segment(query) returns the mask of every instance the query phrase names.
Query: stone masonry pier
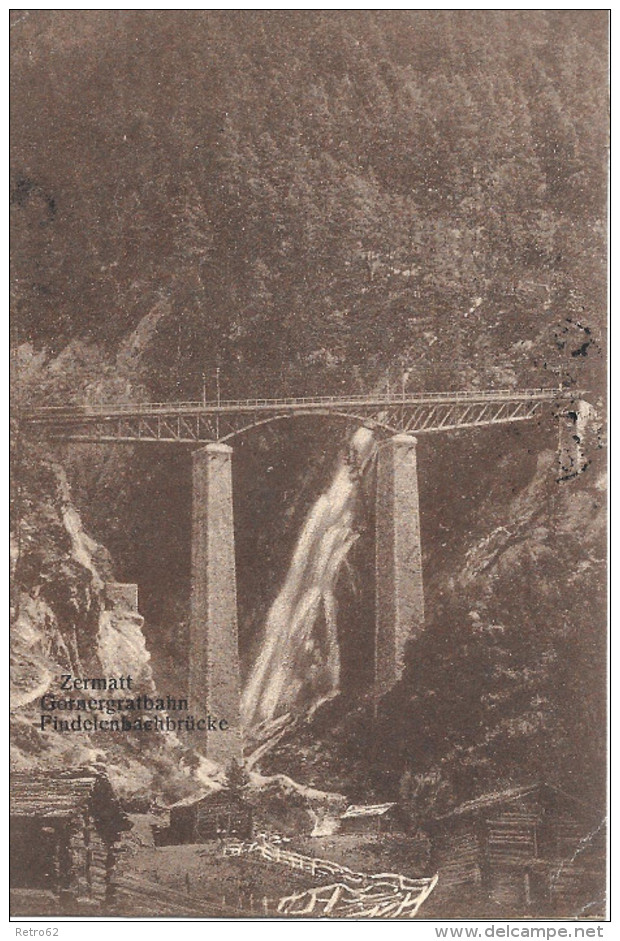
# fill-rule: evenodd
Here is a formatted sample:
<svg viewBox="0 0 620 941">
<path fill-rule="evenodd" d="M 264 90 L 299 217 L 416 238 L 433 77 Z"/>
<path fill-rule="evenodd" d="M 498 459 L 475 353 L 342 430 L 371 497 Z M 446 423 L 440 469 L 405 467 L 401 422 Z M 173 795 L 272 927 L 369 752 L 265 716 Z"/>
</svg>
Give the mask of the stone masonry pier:
<svg viewBox="0 0 620 941">
<path fill-rule="evenodd" d="M 390 690 L 400 679 L 404 665 L 404 651 L 407 640 L 418 635 L 424 626 L 424 605 L 416 444 L 416 437 L 400 433 L 385 442 L 379 447 L 377 467 L 376 512 L 376 576 L 375 695 L 379 698 Z"/>
<path fill-rule="evenodd" d="M 228 729 L 193 734 L 192 742 L 205 756 L 225 766 L 233 760 L 242 761 L 242 743 L 240 725 L 240 687 L 232 483 L 232 448 L 222 444 L 210 444 L 193 453 L 192 567 L 189 664 L 189 694 L 190 710 L 197 719 L 210 717 L 228 722 Z"/>
</svg>

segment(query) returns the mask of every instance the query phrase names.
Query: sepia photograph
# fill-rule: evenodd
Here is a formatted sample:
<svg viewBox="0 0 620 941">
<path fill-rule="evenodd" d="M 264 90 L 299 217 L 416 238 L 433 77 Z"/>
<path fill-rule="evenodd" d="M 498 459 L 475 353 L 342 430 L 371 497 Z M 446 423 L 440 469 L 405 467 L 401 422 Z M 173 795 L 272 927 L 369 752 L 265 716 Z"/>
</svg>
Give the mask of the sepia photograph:
<svg viewBox="0 0 620 941">
<path fill-rule="evenodd" d="M 609 10 L 262 10 L 33 9 L 10 11 L 10 283 L 11 299 L 10 918 L 420 921 L 605 920 L 608 912 L 607 509 Z"/>
</svg>

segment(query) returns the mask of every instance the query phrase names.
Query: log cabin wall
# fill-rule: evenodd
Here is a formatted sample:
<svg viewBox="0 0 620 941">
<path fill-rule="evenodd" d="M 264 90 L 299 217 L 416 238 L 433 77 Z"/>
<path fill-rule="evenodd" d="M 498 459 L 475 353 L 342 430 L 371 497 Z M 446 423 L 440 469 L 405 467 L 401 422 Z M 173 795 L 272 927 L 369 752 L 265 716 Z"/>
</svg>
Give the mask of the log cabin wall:
<svg viewBox="0 0 620 941">
<path fill-rule="evenodd" d="M 562 854 L 550 868 L 548 876 L 549 894 L 550 902 L 555 913 L 561 912 L 580 913 L 604 917 L 607 886 L 607 870 L 606 859 L 607 849 L 605 828 L 602 824 L 585 833 L 582 828 L 574 827 L 574 821 L 563 821 L 557 830 L 556 838 Z"/>
<path fill-rule="evenodd" d="M 91 819 L 87 831 L 86 853 L 87 877 L 91 897 L 101 902 L 105 900 L 109 884 L 113 874 L 110 866 L 109 853 L 109 845 L 100 835 Z"/>
<path fill-rule="evenodd" d="M 66 850 L 67 854 L 66 873 L 65 879 L 61 883 L 64 890 L 69 892 L 76 897 L 89 897 L 89 892 L 87 876 L 85 839 L 86 822 L 83 815 L 78 814 L 67 823 L 67 843 Z"/>
<path fill-rule="evenodd" d="M 507 809 L 496 813 L 486 818 L 482 826 L 485 836 L 487 864 L 491 870 L 519 866 L 537 857 L 537 830 L 541 817 L 540 811 L 527 809 Z"/>
<path fill-rule="evenodd" d="M 102 902 L 106 899 L 107 887 L 111 878 L 108 862 L 109 846 L 99 833 L 92 817 L 88 813 L 77 817 L 70 824 L 68 846 L 71 878 L 66 881 L 66 888 L 74 893 L 77 897 L 95 902 Z"/>
<path fill-rule="evenodd" d="M 190 843 L 194 842 L 195 821 L 196 816 L 195 805 L 173 808 L 170 813 L 170 839 L 172 843 Z"/>
<path fill-rule="evenodd" d="M 526 914 L 532 903 L 529 879 L 529 873 L 521 869 L 514 870 L 500 870 L 493 873 L 488 884 L 489 897 L 497 906 L 499 911 Z"/>
<path fill-rule="evenodd" d="M 567 859 L 572 856 L 579 844 L 583 831 L 583 825 L 565 812 L 558 815 L 553 815 L 548 812 L 542 814 L 539 822 L 537 834 L 539 855 L 546 858 L 555 859 Z"/>
<path fill-rule="evenodd" d="M 566 863 L 550 874 L 549 883 L 549 900 L 555 912 L 564 912 L 568 911 L 575 915 L 582 906 L 587 911 L 590 906 L 598 901 L 603 905 L 604 901 L 604 887 L 605 871 L 603 867 L 598 873 L 587 865 L 582 865 L 576 860 Z"/>
<path fill-rule="evenodd" d="M 381 831 L 381 825 L 380 818 L 376 817 L 369 817 L 362 816 L 358 817 L 350 818 L 341 821 L 340 828 L 340 832 L 345 833 L 365 833 L 369 835 L 378 835 Z"/>
<path fill-rule="evenodd" d="M 602 898 L 605 887 L 605 847 L 601 824 L 595 831 L 597 839 L 588 837 L 588 809 L 553 787 L 543 786 L 525 788 L 516 795 L 514 789 L 503 795 L 489 795 L 467 803 L 448 816 L 438 819 L 432 826 L 433 864 L 439 873 L 439 892 L 450 892 L 451 888 L 469 892 L 479 885 L 479 897 L 498 909 L 517 915 L 533 915 L 540 913 L 568 915 L 579 911 L 583 901 L 587 904 Z"/>
<path fill-rule="evenodd" d="M 193 803 L 171 808 L 169 833 L 160 837 L 166 843 L 201 843 L 227 836 L 232 836 L 242 839 L 250 839 L 252 834 L 252 810 L 250 806 L 240 801 L 216 799 L 208 797 Z"/>
<path fill-rule="evenodd" d="M 252 815 L 250 809 L 242 805 L 224 803 L 220 805 L 212 805 L 199 803 L 196 807 L 196 815 L 195 832 L 199 842 L 202 839 L 214 839 L 220 836 L 235 836 L 239 838 L 251 838 L 252 826 Z"/>
<path fill-rule="evenodd" d="M 87 769 L 68 769 L 60 771 L 12 772 L 10 793 L 12 889 L 41 889 L 53 892 L 57 897 L 63 914 L 72 914 L 87 906 L 89 911 L 110 899 L 116 847 L 123 831 L 129 828 L 129 822 L 104 774 Z"/>
<path fill-rule="evenodd" d="M 481 848 L 478 834 L 467 823 L 458 822 L 453 831 L 443 832 L 436 842 L 436 849 L 433 854 L 434 858 L 433 867 L 439 871 L 442 887 L 447 889 L 454 886 L 468 885 L 480 885 L 482 878 L 481 855 Z"/>
</svg>

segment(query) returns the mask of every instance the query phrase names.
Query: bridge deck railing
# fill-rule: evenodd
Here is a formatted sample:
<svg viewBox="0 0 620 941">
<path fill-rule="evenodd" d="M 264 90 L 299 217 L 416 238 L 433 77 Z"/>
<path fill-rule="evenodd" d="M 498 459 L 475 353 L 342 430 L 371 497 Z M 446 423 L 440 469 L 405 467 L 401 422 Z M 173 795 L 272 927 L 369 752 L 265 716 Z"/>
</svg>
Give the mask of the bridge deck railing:
<svg viewBox="0 0 620 941">
<path fill-rule="evenodd" d="M 258 398 L 235 400 L 152 403 L 110 403 L 106 404 L 49 406 L 28 409 L 24 411 L 25 418 L 73 416 L 93 416 L 124 413 L 135 413 L 150 414 L 163 412 L 176 413 L 204 411 L 215 412 L 272 409 L 283 407 L 297 408 L 329 406 L 397 404 L 422 404 L 467 401 L 477 402 L 505 400 L 551 400 L 561 397 L 574 397 L 580 394 L 573 390 L 539 387 L 541 388 L 435 392 L 423 393 L 393 392 L 368 395 L 343 395 L 277 398 Z"/>
</svg>

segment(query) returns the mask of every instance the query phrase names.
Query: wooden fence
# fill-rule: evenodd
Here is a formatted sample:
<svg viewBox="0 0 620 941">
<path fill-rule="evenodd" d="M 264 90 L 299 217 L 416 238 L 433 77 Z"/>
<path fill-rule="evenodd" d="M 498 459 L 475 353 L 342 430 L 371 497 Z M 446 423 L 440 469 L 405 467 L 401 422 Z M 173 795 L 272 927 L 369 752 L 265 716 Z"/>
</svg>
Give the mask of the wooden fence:
<svg viewBox="0 0 620 941">
<path fill-rule="evenodd" d="M 415 917 L 421 905 L 434 889 L 438 880 L 437 876 L 412 879 L 396 873 L 365 874 L 353 871 L 346 867 L 331 861 L 307 856 L 261 840 L 257 842 L 238 842 L 226 844 L 223 854 L 227 856 L 259 855 L 267 861 L 283 865 L 308 874 L 314 878 L 331 877 L 335 880 L 331 885 L 317 887 L 280 899 L 277 911 L 283 915 L 313 915 L 339 917 Z"/>
</svg>

